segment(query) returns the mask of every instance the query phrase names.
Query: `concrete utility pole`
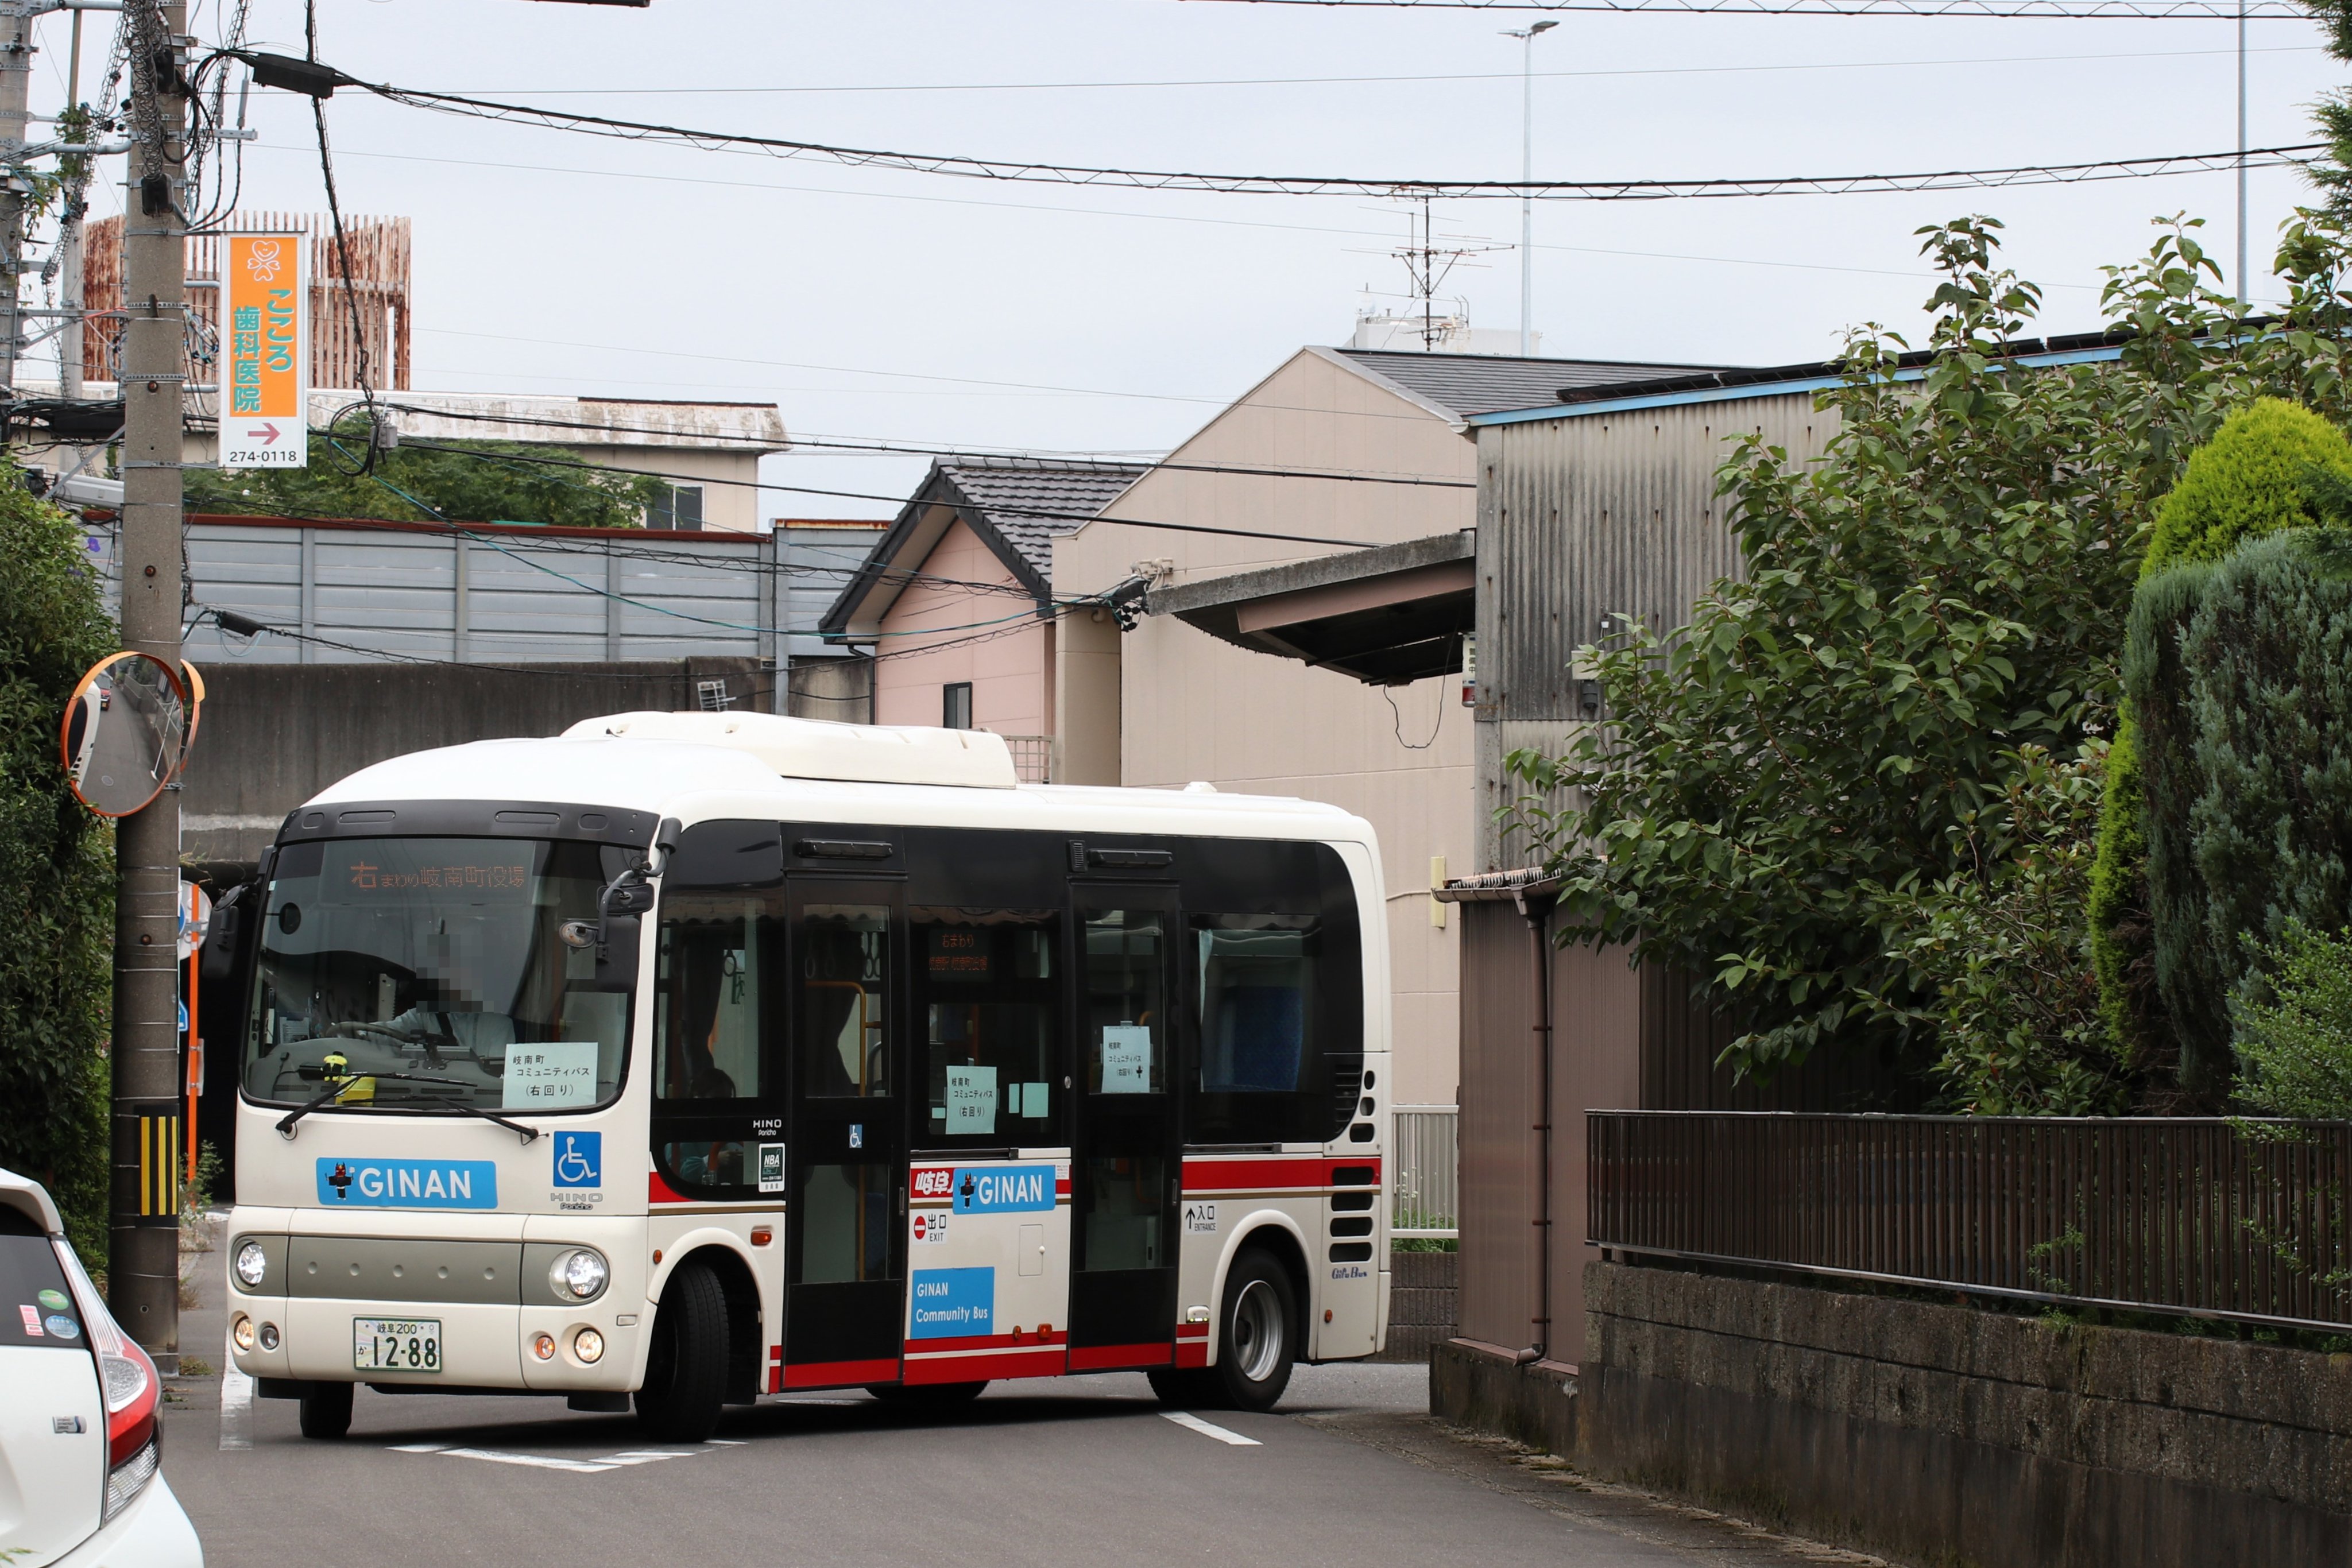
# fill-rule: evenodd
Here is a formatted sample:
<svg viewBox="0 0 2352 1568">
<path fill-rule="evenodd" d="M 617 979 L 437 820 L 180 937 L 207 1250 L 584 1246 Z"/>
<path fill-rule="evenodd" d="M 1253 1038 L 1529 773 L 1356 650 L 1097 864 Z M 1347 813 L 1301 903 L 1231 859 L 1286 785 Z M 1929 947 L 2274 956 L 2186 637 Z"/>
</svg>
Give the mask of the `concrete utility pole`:
<svg viewBox="0 0 2352 1568">
<path fill-rule="evenodd" d="M 13 389 L 23 324 L 19 288 L 23 262 L 28 172 L 19 160 L 26 144 L 33 26 L 37 0 L 0 0 L 0 153 L 10 161 L 4 180 L 0 180 L 0 388 Z"/>
<path fill-rule="evenodd" d="M 1555 20 L 1542 20 L 1524 29 L 1508 30 L 1506 35 L 1523 41 L 1523 183 L 1522 214 L 1522 279 L 1519 352 L 1522 357 L 1533 356 L 1532 311 L 1533 286 L 1532 275 L 1532 44 L 1535 37 L 1559 25 Z"/>
<path fill-rule="evenodd" d="M 124 0 L 131 34 L 131 147 L 125 205 L 122 476 L 126 490 L 119 550 L 122 644 L 180 669 L 183 602 L 182 475 L 184 345 L 184 207 L 186 7 L 181 0 Z M 178 1357 L 178 1228 L 176 1182 L 152 1177 L 158 1162 L 176 1176 L 182 1095 L 175 940 L 179 880 L 180 800 L 175 785 L 117 826 L 118 899 L 111 1066 L 113 1092 L 110 1302 L 115 1317 L 160 1364 L 176 1371 Z"/>
</svg>

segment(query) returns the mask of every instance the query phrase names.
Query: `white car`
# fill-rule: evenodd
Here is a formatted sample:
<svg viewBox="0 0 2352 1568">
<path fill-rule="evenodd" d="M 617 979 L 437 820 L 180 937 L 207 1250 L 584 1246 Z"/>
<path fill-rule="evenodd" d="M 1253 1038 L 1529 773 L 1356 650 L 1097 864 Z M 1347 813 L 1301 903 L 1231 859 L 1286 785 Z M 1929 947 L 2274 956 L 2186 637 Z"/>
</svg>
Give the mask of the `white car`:
<svg viewBox="0 0 2352 1568">
<path fill-rule="evenodd" d="M 0 1167 L 0 1563 L 21 1568 L 201 1568 L 203 1553 L 193 1526 L 159 1471 L 161 1382 L 152 1360 L 115 1324 L 63 1235 L 59 1214 L 46 1191 L 33 1180 Z"/>
</svg>

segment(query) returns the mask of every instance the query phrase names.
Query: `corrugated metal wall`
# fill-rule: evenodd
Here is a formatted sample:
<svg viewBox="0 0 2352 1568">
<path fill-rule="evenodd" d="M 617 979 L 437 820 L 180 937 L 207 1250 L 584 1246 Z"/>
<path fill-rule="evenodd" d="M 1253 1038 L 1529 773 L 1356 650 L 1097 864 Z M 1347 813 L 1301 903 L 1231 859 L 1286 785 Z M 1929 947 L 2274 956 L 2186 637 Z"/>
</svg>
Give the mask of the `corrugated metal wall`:
<svg viewBox="0 0 2352 1568">
<path fill-rule="evenodd" d="M 209 619 L 187 636 L 185 655 L 199 664 L 333 664 L 404 658 L 477 664 L 646 661 L 711 656 L 770 659 L 826 652 L 814 627 L 872 540 L 863 531 L 815 528 L 751 534 L 562 530 L 479 525 L 459 534 L 446 529 L 239 518 L 192 520 L 186 530 L 190 595 L 196 605 L 231 611 L 320 641 L 279 636 L 230 637 Z M 90 544 L 113 599 L 111 529 L 93 525 Z"/>
<path fill-rule="evenodd" d="M 1576 647 L 1600 640 L 1603 613 L 1632 615 L 1657 631 L 1683 625 L 1694 601 L 1714 582 L 1739 573 L 1740 563 L 1715 490 L 1715 476 L 1735 433 L 1757 430 L 1800 459 L 1817 454 L 1834 429 L 1834 416 L 1818 413 L 1806 392 L 1626 412 L 1589 413 L 1481 427 L 1479 434 L 1477 668 L 1477 762 L 1482 810 L 1481 870 L 1513 869 L 1525 848 L 1495 823 L 1494 810 L 1513 802 L 1518 789 L 1503 773 L 1503 757 L 1520 747 L 1559 748 L 1581 717 L 1570 659 Z"/>
</svg>

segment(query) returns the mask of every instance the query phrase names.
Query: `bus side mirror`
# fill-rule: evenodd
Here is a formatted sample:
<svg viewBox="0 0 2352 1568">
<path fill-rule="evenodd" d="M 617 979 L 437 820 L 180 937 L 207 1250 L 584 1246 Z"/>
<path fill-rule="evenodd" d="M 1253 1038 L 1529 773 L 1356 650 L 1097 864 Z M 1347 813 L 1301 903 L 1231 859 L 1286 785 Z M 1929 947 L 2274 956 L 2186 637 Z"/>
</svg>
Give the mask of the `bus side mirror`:
<svg viewBox="0 0 2352 1568">
<path fill-rule="evenodd" d="M 615 913 L 604 920 L 596 951 L 593 989 L 602 992 L 625 992 L 634 987 L 636 979 L 641 930 L 640 916 Z"/>
<path fill-rule="evenodd" d="M 246 883 L 229 890 L 215 907 L 199 957 L 200 978 L 208 987 L 233 985 L 241 970 L 243 938 L 248 924 L 245 918 L 247 904 L 259 896 L 255 883 Z"/>
</svg>

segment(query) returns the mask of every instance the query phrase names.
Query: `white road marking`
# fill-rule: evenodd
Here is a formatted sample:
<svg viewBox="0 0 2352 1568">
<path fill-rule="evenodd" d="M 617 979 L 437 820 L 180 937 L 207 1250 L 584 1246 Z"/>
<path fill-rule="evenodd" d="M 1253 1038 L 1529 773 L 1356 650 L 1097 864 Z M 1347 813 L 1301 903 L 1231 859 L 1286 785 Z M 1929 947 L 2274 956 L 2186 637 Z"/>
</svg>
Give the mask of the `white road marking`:
<svg viewBox="0 0 2352 1568">
<path fill-rule="evenodd" d="M 1258 1441 L 1215 1425 L 1186 1412 L 1160 1411 L 1162 1417 L 1177 1425 L 1232 1446 L 1262 1446 Z"/>
<path fill-rule="evenodd" d="M 223 1450 L 249 1449 L 248 1420 L 255 1388 L 252 1378 L 239 1370 L 235 1362 L 236 1348 L 233 1338 L 226 1339 L 219 1416 L 219 1448 Z"/>
<path fill-rule="evenodd" d="M 425 1455 L 435 1455 L 577 1473 L 597 1473 L 681 1458 L 695 1457 L 716 1447 L 742 1446 L 739 1440 L 713 1440 L 692 1448 L 626 1450 L 589 1460 L 431 1443 L 391 1446 L 388 1451 Z"/>
</svg>

